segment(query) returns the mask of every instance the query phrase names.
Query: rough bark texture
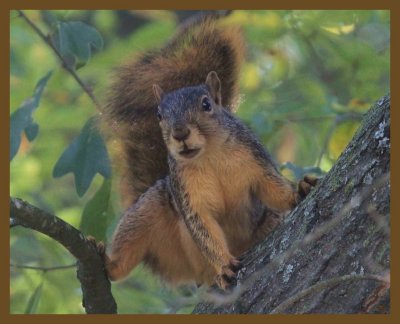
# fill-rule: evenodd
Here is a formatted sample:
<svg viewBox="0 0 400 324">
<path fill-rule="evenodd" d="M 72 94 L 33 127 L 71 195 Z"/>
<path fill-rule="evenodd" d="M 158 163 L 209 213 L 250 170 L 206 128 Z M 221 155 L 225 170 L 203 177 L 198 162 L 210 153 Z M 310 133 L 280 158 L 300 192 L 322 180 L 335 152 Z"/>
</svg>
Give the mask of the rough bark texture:
<svg viewBox="0 0 400 324">
<path fill-rule="evenodd" d="M 386 96 L 377 102 L 373 108 L 366 114 L 362 125 L 331 171 L 324 177 L 316 188 L 285 220 L 266 240 L 245 255 L 243 269 L 238 272 L 238 284 L 232 293 L 222 294 L 217 292 L 207 294 L 209 300 L 196 306 L 194 313 L 388 313 L 390 304 L 389 293 L 390 244 L 389 240 L 390 186 L 390 96 Z"/>
</svg>

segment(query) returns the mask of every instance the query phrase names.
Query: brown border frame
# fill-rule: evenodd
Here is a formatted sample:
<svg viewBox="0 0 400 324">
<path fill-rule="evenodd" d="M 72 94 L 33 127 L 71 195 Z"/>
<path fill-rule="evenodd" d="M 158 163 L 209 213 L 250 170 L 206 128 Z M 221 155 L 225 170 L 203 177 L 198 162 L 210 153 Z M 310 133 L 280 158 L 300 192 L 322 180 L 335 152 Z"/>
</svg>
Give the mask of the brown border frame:
<svg viewBox="0 0 400 324">
<path fill-rule="evenodd" d="M 99 0 L 91 2 L 87 1 L 65 0 L 52 1 L 46 0 L 21 0 L 12 2 L 8 0 L 1 0 L 0 5 L 0 33 L 9 50 L 10 20 L 10 9 L 125 9 L 129 8 L 142 9 L 239 9 L 385 9 L 391 11 L 391 40 L 399 40 L 400 32 L 399 13 L 400 1 L 394 0 L 386 0 L 363 2 L 356 0 L 342 0 L 328 1 L 308 0 L 304 1 L 292 0 L 282 0 L 264 4 L 256 0 L 249 0 L 245 2 L 236 0 L 225 2 L 221 0 L 204 0 L 199 3 L 180 3 L 176 0 L 172 1 L 153 0 L 152 4 L 136 3 L 120 0 L 109 1 Z M 209 315 L 191 316 L 190 321 L 194 323 L 206 320 L 231 323 L 250 320 L 255 322 L 270 321 L 305 323 L 314 322 L 332 323 L 338 321 L 345 323 L 350 323 L 356 320 L 368 322 L 382 321 L 386 323 L 396 322 L 400 320 L 399 296 L 400 292 L 399 277 L 392 275 L 391 280 L 391 315 L 248 315 L 244 317 L 237 315 Z M 160 320 L 175 323 L 189 320 L 188 315 L 122 315 L 110 317 L 112 315 L 93 315 L 89 316 L 81 315 L 19 315 L 9 314 L 9 269 L 8 262 L 4 262 L 0 269 L 0 293 L 3 301 L 0 305 L 1 318 L 10 322 L 28 322 L 48 323 L 55 321 L 66 322 L 72 319 L 84 323 L 91 321 L 98 323 L 109 321 L 114 321 L 130 323 L 137 320 L 156 321 Z M 3 260 L 9 260 L 9 225 L 5 216 L 9 214 L 9 180 L 10 176 L 9 163 L 9 130 L 9 100 L 9 59 L 1 59 L 1 89 L 8 89 L 7 94 L 1 96 L 2 107 L 0 121 L 0 140 L 3 153 L 0 164 L 0 179 L 4 179 L 1 187 L 0 204 L 2 211 L 0 230 L 0 247 Z M 399 171 L 396 167 L 399 163 L 398 142 L 400 138 L 399 129 L 391 127 L 391 165 L 395 166 L 391 171 L 391 193 L 396 197 L 399 192 Z M 399 262 L 400 235 L 391 235 L 391 274 L 400 274 Z M 399 200 L 391 199 L 391 228 L 397 231 L 400 227 L 398 216 L 399 212 Z M 398 60 L 391 59 L 391 88 L 395 90 L 399 83 L 399 75 L 394 72 L 400 70 Z M 399 57 L 399 41 L 391 41 L 391 58 Z M 391 92 L 394 108 L 399 101 L 398 91 Z M 392 122 L 398 120 L 399 111 L 391 108 Z"/>
</svg>

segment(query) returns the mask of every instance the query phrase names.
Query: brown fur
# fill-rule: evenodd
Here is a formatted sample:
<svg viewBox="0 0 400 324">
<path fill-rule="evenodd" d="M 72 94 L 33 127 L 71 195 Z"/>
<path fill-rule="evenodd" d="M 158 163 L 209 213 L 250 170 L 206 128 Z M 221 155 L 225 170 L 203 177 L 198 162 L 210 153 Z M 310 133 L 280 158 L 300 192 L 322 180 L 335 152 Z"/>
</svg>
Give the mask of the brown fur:
<svg viewBox="0 0 400 324">
<path fill-rule="evenodd" d="M 122 66 L 115 72 L 115 79 L 111 87 L 108 104 L 100 120 L 104 134 L 108 134 L 110 146 L 118 146 L 119 150 L 114 150 L 114 160 L 121 174 L 122 192 L 125 207 L 129 206 L 157 180 L 168 175 L 167 152 L 155 114 L 157 103 L 153 91 L 153 84 L 158 84 L 166 93 L 187 86 L 203 83 L 208 73 L 213 70 L 217 72 L 223 83 L 222 93 L 224 106 L 232 108 L 236 103 L 238 88 L 238 75 L 240 66 L 244 56 L 244 43 L 240 30 L 234 27 L 226 28 L 220 28 L 214 19 L 206 17 L 185 28 L 185 32 L 181 33 L 162 49 L 137 57 L 133 61 Z"/>
<path fill-rule="evenodd" d="M 134 203 L 124 214 L 114 234 L 109 257 L 105 255 L 106 267 L 110 280 L 123 279 L 139 263 L 143 261 L 169 283 L 180 284 L 193 281 L 199 284 L 211 284 L 215 282 L 223 289 L 227 287 L 239 264 L 237 259 L 242 253 L 261 240 L 279 223 L 283 215 L 297 204 L 301 197 L 307 194 L 312 184 L 304 182 L 300 184 L 298 190 L 276 170 L 268 154 L 252 134 L 230 112 L 237 93 L 238 68 L 243 56 L 243 42 L 237 30 L 232 28 L 220 29 L 211 19 L 204 19 L 197 25 L 188 27 L 160 51 L 146 55 L 120 69 L 108 109 L 104 116 L 105 124 L 115 123 L 112 132 L 121 147 L 122 160 L 126 163 L 123 170 L 123 185 L 128 192 L 128 204 Z M 203 110 L 202 105 L 204 98 L 210 99 L 210 110 Z M 199 152 L 189 158 L 181 153 L 187 149 Z M 158 104 L 161 130 L 156 119 L 156 108 Z M 189 134 L 185 139 L 177 138 L 177 134 Z M 167 155 L 167 146 L 170 155 L 168 172 Z"/>
<path fill-rule="evenodd" d="M 106 266 L 111 280 L 123 279 L 139 263 L 143 261 L 149 265 L 151 269 L 172 285 L 191 282 L 211 284 L 216 280 L 216 276 L 226 274 L 232 277 L 233 273 L 227 266 L 245 251 L 266 236 L 280 221 L 283 214 L 270 211 L 265 220 L 260 226 L 256 226 L 248 215 L 248 211 L 251 207 L 250 197 L 242 196 L 246 188 L 250 188 L 265 176 L 263 170 L 254 160 L 245 147 L 232 146 L 218 152 L 208 151 L 196 165 L 183 168 L 181 177 L 187 181 L 186 186 L 189 193 L 190 204 L 199 214 L 214 240 L 212 248 L 220 255 L 222 262 L 210 262 L 195 242 L 184 221 L 175 210 L 171 203 L 166 180 L 160 180 L 143 195 L 134 206 L 126 211 L 116 231 L 112 244 L 112 250 Z M 283 200 L 281 205 L 275 205 L 280 210 L 287 210 L 291 207 Z M 270 188 L 268 195 L 279 196 L 281 192 L 277 193 Z M 219 284 L 225 288 L 227 283 L 222 280 Z M 244 166 L 253 172 L 243 172 Z M 289 193 L 295 192 L 290 188 Z"/>
<path fill-rule="evenodd" d="M 143 261 L 149 265 L 151 269 L 171 284 L 187 283 L 195 280 L 199 283 L 213 283 L 213 273 L 199 249 L 191 237 L 184 222 L 176 213 L 170 204 L 169 196 L 165 180 L 160 180 L 141 197 L 136 204 L 125 213 L 115 233 L 112 244 L 112 250 L 110 256 L 106 261 L 106 266 L 110 280 L 117 280 L 126 277 L 137 264 Z"/>
</svg>

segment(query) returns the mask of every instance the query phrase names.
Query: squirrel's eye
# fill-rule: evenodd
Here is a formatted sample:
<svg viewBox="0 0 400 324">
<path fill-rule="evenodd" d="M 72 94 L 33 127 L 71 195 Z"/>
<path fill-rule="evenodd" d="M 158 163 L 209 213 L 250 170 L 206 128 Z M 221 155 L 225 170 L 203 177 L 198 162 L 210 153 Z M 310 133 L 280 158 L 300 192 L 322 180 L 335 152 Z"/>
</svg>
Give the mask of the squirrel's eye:
<svg viewBox="0 0 400 324">
<path fill-rule="evenodd" d="M 160 122 L 162 120 L 162 116 L 160 112 L 158 110 L 157 113 L 157 117 Z"/>
<path fill-rule="evenodd" d="M 210 101 L 208 97 L 204 97 L 202 100 L 202 106 L 205 112 L 206 111 L 211 111 L 211 105 Z"/>
</svg>

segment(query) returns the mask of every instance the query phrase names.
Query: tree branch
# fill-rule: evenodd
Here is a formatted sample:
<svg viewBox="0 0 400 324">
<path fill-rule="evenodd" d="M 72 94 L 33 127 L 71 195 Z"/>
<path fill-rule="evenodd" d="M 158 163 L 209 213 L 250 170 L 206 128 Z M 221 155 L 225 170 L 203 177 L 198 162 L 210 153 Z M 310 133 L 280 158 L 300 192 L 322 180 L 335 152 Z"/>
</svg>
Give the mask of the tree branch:
<svg viewBox="0 0 400 324">
<path fill-rule="evenodd" d="M 87 240 L 80 231 L 70 225 L 59 218 L 31 205 L 23 200 L 16 198 L 10 198 L 10 222 L 12 220 L 21 226 L 35 230 L 52 238 L 64 246 L 78 261 L 78 265 L 77 276 L 81 283 L 83 298 L 83 305 L 88 313 L 116 313 L 117 306 L 111 292 L 111 286 L 104 270 L 103 261 L 97 251 L 97 247 L 92 242 Z"/>
</svg>

